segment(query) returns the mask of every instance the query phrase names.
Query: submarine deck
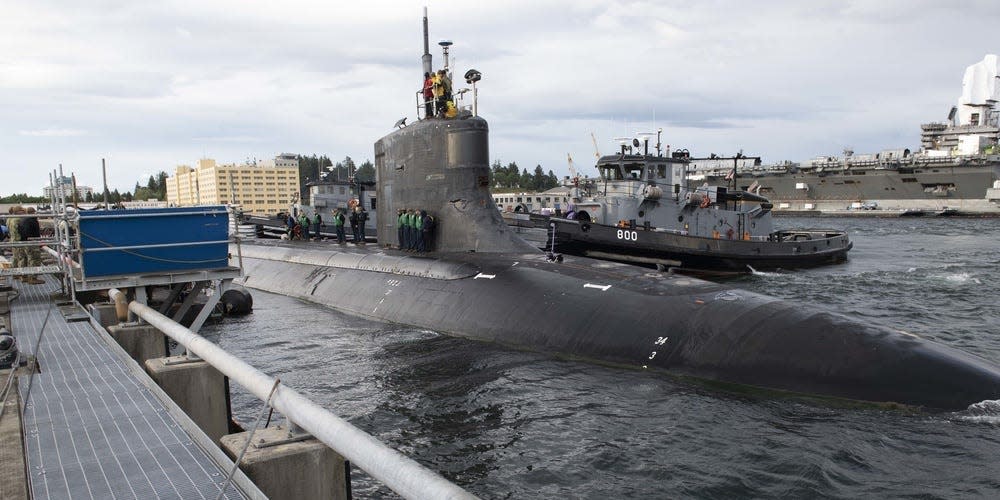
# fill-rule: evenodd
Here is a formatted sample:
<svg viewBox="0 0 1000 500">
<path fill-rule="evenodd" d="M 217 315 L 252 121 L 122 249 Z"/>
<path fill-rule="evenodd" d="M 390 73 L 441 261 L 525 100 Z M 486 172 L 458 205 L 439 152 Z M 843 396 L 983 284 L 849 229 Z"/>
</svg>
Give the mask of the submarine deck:
<svg viewBox="0 0 1000 500">
<path fill-rule="evenodd" d="M 615 282 L 615 286 L 641 294 L 667 296 L 696 293 L 714 293 L 726 290 L 723 286 L 684 275 L 662 272 L 621 263 L 565 255 L 561 262 L 551 262 L 543 252 L 510 254 L 485 252 L 449 253 L 432 252 L 416 254 L 375 245 L 342 245 L 325 241 L 290 241 L 269 239 L 244 242 L 241 251 L 242 257 L 284 261 L 301 264 L 362 270 L 449 280 L 490 276 L 514 266 L 544 269 L 567 276 L 586 280 L 605 279 Z M 236 258 L 237 249 L 230 252 Z"/>
<path fill-rule="evenodd" d="M 228 472 L 218 465 L 222 451 L 209 453 L 208 439 L 177 407 L 158 396 L 155 383 L 143 384 L 143 370 L 92 326 L 86 313 L 76 305 L 58 303 L 53 297 L 59 289 L 58 280 L 46 275 L 42 285 L 13 284 L 18 295 L 10 304 L 10 324 L 23 356 L 35 348 L 40 371 L 31 376 L 21 375 L 17 382 L 21 398 L 28 398 L 22 421 L 28 486 L 34 498 L 215 498 Z M 260 492 L 242 492 L 237 484 L 248 483 L 240 472 L 239 477 L 226 491 L 226 498 L 256 497 Z M 4 420 L 17 417 L 16 407 L 4 415 Z"/>
</svg>

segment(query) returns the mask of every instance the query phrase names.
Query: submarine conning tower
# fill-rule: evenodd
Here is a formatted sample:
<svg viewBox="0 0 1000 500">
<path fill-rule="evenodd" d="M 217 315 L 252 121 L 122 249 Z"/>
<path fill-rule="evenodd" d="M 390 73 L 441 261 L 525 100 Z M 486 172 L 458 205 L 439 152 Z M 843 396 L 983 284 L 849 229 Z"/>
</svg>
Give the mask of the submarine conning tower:
<svg viewBox="0 0 1000 500">
<path fill-rule="evenodd" d="M 431 250 L 437 252 L 541 252 L 515 234 L 504 222 L 492 199 L 489 187 L 490 182 L 488 122 L 468 110 L 461 110 L 452 117 L 439 116 L 425 117 L 410 125 L 404 125 L 401 119 L 399 129 L 377 141 L 374 146 L 377 200 L 377 237 L 380 244 L 398 246 L 400 242 L 397 234 L 398 210 L 405 209 L 423 210 L 436 219 Z M 428 53 L 426 12 L 425 14 L 423 68 L 431 67 L 431 59 Z M 445 50 L 452 42 L 441 42 Z"/>
<path fill-rule="evenodd" d="M 397 225 L 399 208 L 424 210 L 436 218 L 432 250 L 438 252 L 541 252 L 510 231 L 495 206 L 489 188 L 490 176 L 488 146 L 488 123 L 479 116 L 461 116 L 456 118 L 426 118 L 382 138 L 375 143 L 375 162 L 377 185 L 378 242 L 398 246 Z"/>
</svg>

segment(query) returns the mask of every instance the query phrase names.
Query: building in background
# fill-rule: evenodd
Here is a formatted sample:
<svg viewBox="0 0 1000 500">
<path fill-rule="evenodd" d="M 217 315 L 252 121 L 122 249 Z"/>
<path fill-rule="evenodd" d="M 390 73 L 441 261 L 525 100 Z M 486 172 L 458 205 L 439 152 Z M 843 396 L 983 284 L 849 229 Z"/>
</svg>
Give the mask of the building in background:
<svg viewBox="0 0 1000 500">
<path fill-rule="evenodd" d="M 195 167 L 181 165 L 176 168 L 175 174 L 167 179 L 167 201 L 173 206 L 213 205 L 218 204 L 236 204 L 241 206 L 243 212 L 262 215 L 272 215 L 288 210 L 289 205 L 297 199 L 299 187 L 299 162 L 295 155 L 281 154 L 272 159 L 239 165 L 218 165 L 214 159 L 200 159 Z"/>
<path fill-rule="evenodd" d="M 123 208 L 128 209 L 151 208 L 165 208 L 169 206 L 168 202 L 155 199 L 123 201 L 120 204 Z"/>
<path fill-rule="evenodd" d="M 58 198 L 64 197 L 68 201 L 73 201 L 73 181 L 71 177 L 64 176 L 57 178 L 55 186 L 50 185 L 43 188 L 43 196 L 49 200 L 54 196 Z M 94 192 L 93 188 L 88 186 L 76 185 L 76 195 L 78 201 L 84 201 L 88 194 L 92 196 Z"/>
</svg>

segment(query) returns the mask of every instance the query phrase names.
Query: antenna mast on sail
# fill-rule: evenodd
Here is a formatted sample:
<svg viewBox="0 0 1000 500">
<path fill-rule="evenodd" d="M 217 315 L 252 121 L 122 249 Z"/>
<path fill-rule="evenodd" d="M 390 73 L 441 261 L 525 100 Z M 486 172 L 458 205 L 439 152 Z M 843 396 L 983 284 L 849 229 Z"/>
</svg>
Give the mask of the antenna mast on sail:
<svg viewBox="0 0 1000 500">
<path fill-rule="evenodd" d="M 424 53 L 421 58 L 423 67 L 424 74 L 432 72 L 432 56 L 429 51 L 429 44 L 428 21 L 427 6 L 424 7 L 423 26 L 423 35 Z"/>
</svg>

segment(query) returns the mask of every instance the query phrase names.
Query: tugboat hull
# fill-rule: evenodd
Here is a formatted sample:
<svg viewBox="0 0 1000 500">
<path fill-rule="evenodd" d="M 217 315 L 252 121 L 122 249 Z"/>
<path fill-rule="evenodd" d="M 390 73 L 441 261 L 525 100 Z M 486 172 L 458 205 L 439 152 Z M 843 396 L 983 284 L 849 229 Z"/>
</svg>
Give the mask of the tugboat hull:
<svg viewBox="0 0 1000 500">
<path fill-rule="evenodd" d="M 551 243 L 546 246 L 549 251 L 642 264 L 705 270 L 746 272 L 749 265 L 755 269 L 799 268 L 833 264 L 845 261 L 852 244 L 845 232 L 835 231 L 811 230 L 782 231 L 774 233 L 766 240 L 745 240 L 701 237 L 640 227 L 623 228 L 551 217 L 545 224 L 550 227 L 549 240 L 551 242 L 551 230 L 555 231 L 555 250 L 551 249 Z"/>
</svg>

